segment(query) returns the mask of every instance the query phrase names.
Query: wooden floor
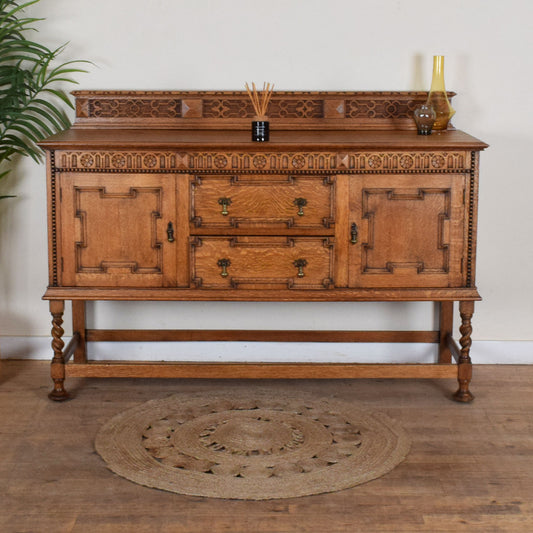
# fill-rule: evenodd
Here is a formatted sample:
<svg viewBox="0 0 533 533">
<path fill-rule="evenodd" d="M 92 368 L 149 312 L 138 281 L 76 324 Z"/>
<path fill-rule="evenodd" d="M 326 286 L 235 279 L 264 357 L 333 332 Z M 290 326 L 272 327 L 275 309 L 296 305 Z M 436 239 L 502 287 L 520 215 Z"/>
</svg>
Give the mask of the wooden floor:
<svg viewBox="0 0 533 533">
<path fill-rule="evenodd" d="M 30 532 L 34 533 L 179 532 L 194 533 L 357 532 L 533 532 L 533 366 L 476 366 L 472 388 L 477 400 L 466 406 L 448 400 L 455 387 L 453 380 L 235 381 L 202 381 L 107 379 L 69 379 L 67 384 L 76 399 L 59 405 L 47 400 L 49 363 L 4 361 L 0 365 L 0 527 L 1 533 Z M 281 389 L 311 391 L 320 396 L 333 396 L 383 412 L 399 421 L 412 437 L 413 445 L 407 460 L 385 476 L 361 486 L 331 494 L 262 502 L 220 500 L 177 495 L 140 486 L 110 473 L 93 448 L 94 437 L 101 425 L 116 413 L 150 399 L 164 397 L 176 391 L 229 390 L 252 386 L 268 387 L 274 396 Z"/>
</svg>

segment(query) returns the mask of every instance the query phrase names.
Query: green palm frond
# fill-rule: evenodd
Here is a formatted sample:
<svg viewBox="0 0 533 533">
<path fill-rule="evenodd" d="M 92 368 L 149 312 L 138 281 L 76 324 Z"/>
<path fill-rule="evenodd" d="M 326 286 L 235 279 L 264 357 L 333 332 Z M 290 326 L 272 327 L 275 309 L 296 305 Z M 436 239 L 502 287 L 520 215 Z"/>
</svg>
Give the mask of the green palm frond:
<svg viewBox="0 0 533 533">
<path fill-rule="evenodd" d="M 36 161 L 42 161 L 42 152 L 36 144 L 42 139 L 70 127 L 71 123 L 65 111 L 65 106 L 74 107 L 68 95 L 60 86 L 65 83 L 73 84 L 78 83 L 70 77 L 74 74 L 88 72 L 80 66 L 88 61 L 69 61 L 56 65 L 57 57 L 65 50 L 66 44 L 52 50 L 30 39 L 28 33 L 35 30 L 34 24 L 42 19 L 24 16 L 24 10 L 41 0 L 32 0 L 21 3 L 16 0 L 0 0 L 0 167 L 15 155 L 29 156 Z M 0 179 L 8 174 L 9 170 L 0 172 Z"/>
</svg>

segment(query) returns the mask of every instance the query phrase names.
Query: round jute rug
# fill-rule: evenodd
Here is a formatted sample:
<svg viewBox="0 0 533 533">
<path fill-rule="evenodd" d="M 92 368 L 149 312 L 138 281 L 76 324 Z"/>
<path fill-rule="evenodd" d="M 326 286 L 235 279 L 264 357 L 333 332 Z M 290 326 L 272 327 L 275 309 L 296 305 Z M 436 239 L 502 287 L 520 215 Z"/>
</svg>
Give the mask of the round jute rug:
<svg viewBox="0 0 533 533">
<path fill-rule="evenodd" d="M 113 472 L 139 484 L 182 494 L 219 498 L 258 500 L 295 497 L 341 490 L 372 480 L 390 471 L 404 459 L 410 448 L 409 438 L 398 424 L 382 413 L 362 411 L 349 402 L 326 398 L 317 398 L 310 394 L 270 392 L 251 389 L 248 393 L 222 394 L 207 393 L 174 395 L 164 399 L 150 401 L 117 415 L 102 427 L 96 438 L 95 448 Z"/>
</svg>

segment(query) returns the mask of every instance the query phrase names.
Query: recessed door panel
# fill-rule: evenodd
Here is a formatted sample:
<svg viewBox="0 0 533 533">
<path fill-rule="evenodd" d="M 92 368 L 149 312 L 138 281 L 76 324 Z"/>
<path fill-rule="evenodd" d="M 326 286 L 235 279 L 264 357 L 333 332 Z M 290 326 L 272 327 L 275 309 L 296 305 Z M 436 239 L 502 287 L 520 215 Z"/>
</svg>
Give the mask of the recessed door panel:
<svg viewBox="0 0 533 533">
<path fill-rule="evenodd" d="M 371 175 L 354 177 L 350 186 L 350 223 L 357 228 L 357 241 L 350 246 L 350 266 L 349 274 L 350 286 L 373 287 L 445 287 L 461 286 L 463 282 L 462 268 L 464 215 L 464 175 L 393 176 Z"/>
<path fill-rule="evenodd" d="M 176 271 L 176 191 L 174 177 L 162 175 L 107 175 L 68 173 L 61 175 L 61 217 L 62 239 L 61 268 L 63 285 L 83 286 L 109 286 L 156 287 L 175 285 Z"/>
</svg>

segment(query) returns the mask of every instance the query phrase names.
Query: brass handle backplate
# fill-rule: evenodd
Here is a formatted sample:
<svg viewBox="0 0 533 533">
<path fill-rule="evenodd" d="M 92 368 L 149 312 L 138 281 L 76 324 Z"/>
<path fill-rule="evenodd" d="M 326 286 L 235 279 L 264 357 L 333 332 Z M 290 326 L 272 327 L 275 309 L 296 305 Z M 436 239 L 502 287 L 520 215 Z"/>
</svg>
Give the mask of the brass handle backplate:
<svg viewBox="0 0 533 533">
<path fill-rule="evenodd" d="M 351 242 L 352 244 L 356 244 L 358 241 L 358 228 L 356 224 L 357 223 L 352 223 L 351 228 Z"/>
<path fill-rule="evenodd" d="M 306 265 L 307 267 L 307 262 L 305 259 L 301 258 L 294 261 L 293 264 L 297 269 L 298 267 L 298 272 L 297 276 L 301 278 L 305 276 L 304 272 L 303 270 Z"/>
<path fill-rule="evenodd" d="M 217 264 L 222 270 L 220 275 L 224 278 L 228 276 L 227 268 L 231 265 L 231 264 L 230 260 L 226 258 L 223 258 L 218 260 Z"/>
<path fill-rule="evenodd" d="M 298 216 L 303 216 L 304 214 L 303 208 L 307 205 L 307 200 L 304 198 L 298 197 L 300 198 L 295 198 L 293 203 L 299 208 L 298 212 Z"/>
<path fill-rule="evenodd" d="M 232 203 L 231 199 L 226 197 L 222 197 L 218 199 L 218 204 L 222 206 L 222 210 L 221 213 L 223 216 L 227 216 L 229 214 L 228 210 L 228 206 Z"/>
<path fill-rule="evenodd" d="M 167 228 L 166 233 L 167 231 L 167 238 L 168 242 L 174 242 L 174 230 L 172 222 L 168 222 Z"/>
</svg>

